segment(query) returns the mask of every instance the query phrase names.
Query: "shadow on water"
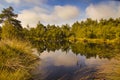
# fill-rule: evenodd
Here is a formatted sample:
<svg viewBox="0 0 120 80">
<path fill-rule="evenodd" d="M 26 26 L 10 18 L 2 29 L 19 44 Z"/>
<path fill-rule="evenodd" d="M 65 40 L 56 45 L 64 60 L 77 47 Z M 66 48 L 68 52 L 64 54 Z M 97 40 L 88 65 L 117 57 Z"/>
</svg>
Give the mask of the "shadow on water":
<svg viewBox="0 0 120 80">
<path fill-rule="evenodd" d="M 41 58 L 40 65 L 33 71 L 34 75 L 34 80 L 92 80 L 97 79 L 96 74 L 99 70 L 99 68 L 98 67 L 107 63 L 111 61 L 111 59 L 115 57 L 120 51 L 120 46 L 115 44 L 104 44 L 86 43 L 77 42 L 75 43 L 71 43 L 66 41 L 62 41 L 60 42 L 36 42 L 35 47 L 36 47 L 40 57 Z"/>
</svg>

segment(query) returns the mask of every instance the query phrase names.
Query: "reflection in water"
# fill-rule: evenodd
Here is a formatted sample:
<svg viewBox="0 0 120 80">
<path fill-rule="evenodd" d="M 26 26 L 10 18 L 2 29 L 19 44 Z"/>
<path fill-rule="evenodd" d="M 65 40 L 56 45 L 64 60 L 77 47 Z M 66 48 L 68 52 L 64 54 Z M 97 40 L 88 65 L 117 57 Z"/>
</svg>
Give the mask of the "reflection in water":
<svg viewBox="0 0 120 80">
<path fill-rule="evenodd" d="M 76 55 L 71 51 L 70 51 L 66 53 L 67 52 L 63 52 L 60 50 L 53 52 L 50 51 L 49 53 L 46 51 L 43 52 L 40 56 L 41 60 L 41 64 L 40 65 L 35 72 L 34 76 L 35 78 L 35 80 L 59 80 L 57 79 L 62 80 L 76 80 L 80 79 L 84 78 L 83 79 L 89 75 L 90 78 L 93 79 L 97 68 L 95 68 L 104 62 L 106 62 L 109 60 L 105 59 L 99 59 L 98 57 L 96 58 L 92 57 L 88 59 L 87 60 L 85 56 L 77 55 Z"/>
<path fill-rule="evenodd" d="M 70 52 L 69 53 L 68 55 L 66 52 L 62 52 L 59 50 L 60 51 L 51 52 L 47 53 L 49 52 L 45 52 L 41 54 L 40 58 L 48 61 L 51 61 L 47 63 L 53 62 L 50 64 L 53 64 L 55 66 L 67 66 L 65 67 L 69 66 L 67 67 L 72 66 L 76 65 L 76 64 L 78 60 L 77 56 L 74 54 Z"/>
<path fill-rule="evenodd" d="M 98 67 L 105 64 L 106 63 L 108 63 L 110 59 L 114 57 L 119 51 L 120 50 L 118 46 L 116 46 L 105 44 L 99 45 L 101 44 L 85 43 L 63 43 L 65 44 L 57 43 L 52 43 L 50 44 L 46 43 L 42 43 L 42 46 L 40 45 L 37 46 L 38 50 L 40 50 L 40 57 L 41 59 L 40 64 L 36 69 L 34 72 L 34 80 L 92 80 L 96 78 L 96 72 L 98 71 Z"/>
</svg>

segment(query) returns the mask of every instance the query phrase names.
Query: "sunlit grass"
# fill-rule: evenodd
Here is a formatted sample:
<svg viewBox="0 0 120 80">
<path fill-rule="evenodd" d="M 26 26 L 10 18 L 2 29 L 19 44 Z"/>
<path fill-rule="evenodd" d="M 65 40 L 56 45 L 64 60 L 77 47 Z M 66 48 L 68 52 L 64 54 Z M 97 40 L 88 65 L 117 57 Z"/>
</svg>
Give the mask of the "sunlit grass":
<svg viewBox="0 0 120 80">
<path fill-rule="evenodd" d="M 0 77 L 1 80 L 26 80 L 28 76 L 29 77 L 30 76 L 26 70 L 23 70 L 19 69 L 13 72 L 10 72 L 9 70 L 3 69 L 5 70 L 1 70 Z M 27 76 L 27 77 L 26 78 L 26 76 Z"/>
<path fill-rule="evenodd" d="M 36 56 L 32 54 L 32 50 L 31 45 L 27 42 L 25 42 L 17 40 L 13 39 L 15 40 L 1 40 L 0 43 L 0 80 L 28 80 L 26 79 L 30 78 L 30 72 L 29 72 L 35 65 L 34 61 L 38 58 Z"/>
</svg>

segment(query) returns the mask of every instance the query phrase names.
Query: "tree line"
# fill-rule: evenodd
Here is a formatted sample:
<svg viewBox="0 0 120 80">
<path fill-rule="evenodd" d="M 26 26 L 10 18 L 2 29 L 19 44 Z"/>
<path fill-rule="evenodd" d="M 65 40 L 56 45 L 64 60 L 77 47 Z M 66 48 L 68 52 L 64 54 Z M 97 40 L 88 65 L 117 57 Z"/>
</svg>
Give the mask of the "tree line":
<svg viewBox="0 0 120 80">
<path fill-rule="evenodd" d="M 113 19 L 113 18 L 106 19 L 102 19 L 98 21 L 97 20 L 93 20 L 90 18 L 88 18 L 84 21 L 77 22 L 79 21 L 77 21 L 72 25 L 71 26 L 67 24 L 60 26 L 52 25 L 48 24 L 47 26 L 44 25 L 39 21 L 36 26 L 31 28 L 28 24 L 24 29 L 21 25 L 21 21 L 20 21 L 16 19 L 18 15 L 13 12 L 15 10 L 11 7 L 7 7 L 9 8 L 5 8 L 1 11 L 0 18 L 0 23 L 2 26 L 0 28 L 0 38 L 3 39 L 10 39 L 14 38 L 28 40 L 32 42 L 39 41 L 51 41 L 49 42 L 56 41 L 70 40 L 74 39 L 74 40 L 79 38 L 86 39 L 100 39 L 107 40 L 105 39 L 112 40 L 120 40 L 120 18 Z"/>
</svg>

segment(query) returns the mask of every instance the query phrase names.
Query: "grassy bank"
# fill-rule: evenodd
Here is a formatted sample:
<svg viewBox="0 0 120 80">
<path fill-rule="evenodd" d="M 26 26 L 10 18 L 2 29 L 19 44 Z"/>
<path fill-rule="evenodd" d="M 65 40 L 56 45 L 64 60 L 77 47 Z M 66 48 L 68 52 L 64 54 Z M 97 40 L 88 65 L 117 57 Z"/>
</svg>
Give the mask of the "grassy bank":
<svg viewBox="0 0 120 80">
<path fill-rule="evenodd" d="M 33 55 L 32 52 L 31 45 L 27 42 L 25 42 L 17 40 L 1 40 L 0 43 L 0 80 L 26 80 L 30 78 L 31 77 L 30 72 L 30 70 L 34 68 L 35 64 L 35 62 L 34 62 L 37 58 L 37 56 Z"/>
<path fill-rule="evenodd" d="M 85 38 L 69 38 L 66 40 L 69 40 L 71 42 L 84 42 L 97 43 L 106 43 L 110 44 L 115 43 L 120 43 L 120 39 L 116 39 L 118 38 L 114 39 L 110 40 L 111 39 L 97 39 Z"/>
</svg>

